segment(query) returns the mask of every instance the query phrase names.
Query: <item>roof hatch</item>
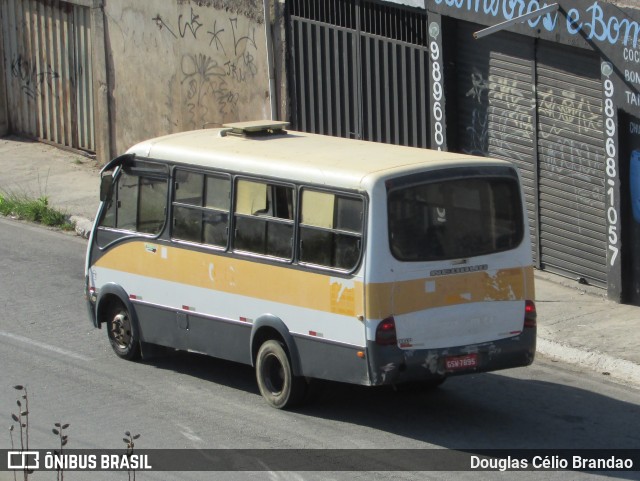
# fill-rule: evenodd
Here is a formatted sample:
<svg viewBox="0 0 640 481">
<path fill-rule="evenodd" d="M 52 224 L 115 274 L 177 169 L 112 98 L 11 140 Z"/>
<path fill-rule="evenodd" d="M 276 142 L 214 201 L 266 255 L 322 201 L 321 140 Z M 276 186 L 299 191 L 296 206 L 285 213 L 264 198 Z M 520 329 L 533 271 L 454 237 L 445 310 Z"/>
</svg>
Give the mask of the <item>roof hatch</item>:
<svg viewBox="0 0 640 481">
<path fill-rule="evenodd" d="M 229 130 L 222 131 L 224 135 L 231 135 L 248 137 L 286 134 L 285 128 L 289 125 L 289 122 L 272 120 L 255 120 L 257 121 L 252 121 L 232 123 L 223 124 L 223 127 Z"/>
</svg>

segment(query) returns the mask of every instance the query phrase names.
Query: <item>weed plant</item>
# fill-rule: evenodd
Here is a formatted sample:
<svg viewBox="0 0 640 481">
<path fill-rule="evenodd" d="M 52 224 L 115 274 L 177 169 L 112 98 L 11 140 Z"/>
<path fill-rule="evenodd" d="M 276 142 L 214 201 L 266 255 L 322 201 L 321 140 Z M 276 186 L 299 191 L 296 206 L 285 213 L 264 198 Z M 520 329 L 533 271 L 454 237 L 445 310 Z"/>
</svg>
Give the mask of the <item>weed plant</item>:
<svg viewBox="0 0 640 481">
<path fill-rule="evenodd" d="M 23 453 L 29 450 L 29 400 L 26 386 L 20 385 L 16 385 L 12 387 L 20 392 L 19 397 L 16 402 L 18 408 L 17 413 L 19 414 L 12 413 L 11 418 L 13 422 L 9 428 L 9 432 L 11 444 L 11 451 L 16 451 Z M 62 455 L 65 447 L 69 441 L 69 435 L 65 433 L 71 425 L 68 423 L 55 423 L 52 432 L 58 439 L 59 447 L 53 451 L 54 455 Z M 129 459 L 133 454 L 136 440 L 140 438 L 141 434 L 133 434 L 129 431 L 126 431 L 123 440 L 126 445 L 126 450 L 124 455 Z M 33 470 L 26 467 L 20 470 L 24 481 L 28 481 L 30 476 L 35 472 Z M 128 467 L 127 469 L 128 481 L 136 481 L 136 470 Z M 56 469 L 56 477 L 57 481 L 64 481 L 64 468 L 60 467 Z M 17 477 L 18 471 L 14 469 L 13 474 L 14 481 L 17 481 Z M 14 431 L 16 434 L 16 439 L 14 439 Z"/>
<path fill-rule="evenodd" d="M 4 216 L 8 216 L 42 224 L 47 226 L 56 227 L 66 230 L 73 230 L 74 226 L 63 212 L 51 207 L 47 196 L 41 196 L 36 199 L 25 194 L 21 194 L 0 192 L 0 214 Z"/>
</svg>

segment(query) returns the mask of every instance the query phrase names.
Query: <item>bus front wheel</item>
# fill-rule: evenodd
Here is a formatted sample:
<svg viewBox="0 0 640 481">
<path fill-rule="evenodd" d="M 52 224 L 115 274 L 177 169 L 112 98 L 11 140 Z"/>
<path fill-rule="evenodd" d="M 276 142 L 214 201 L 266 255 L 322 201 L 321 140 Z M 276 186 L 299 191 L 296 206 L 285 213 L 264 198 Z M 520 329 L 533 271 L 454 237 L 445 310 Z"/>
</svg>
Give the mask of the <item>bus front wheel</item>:
<svg viewBox="0 0 640 481">
<path fill-rule="evenodd" d="M 121 358 L 128 360 L 134 360 L 140 358 L 140 344 L 133 327 L 133 323 L 131 315 L 129 311 L 119 300 L 112 303 L 108 310 L 107 319 L 107 332 L 111 346 L 116 354 Z"/>
<path fill-rule="evenodd" d="M 307 387 L 306 381 L 303 377 L 294 376 L 288 356 L 282 344 L 275 340 L 268 340 L 261 345 L 256 358 L 256 373 L 257 381 L 261 394 L 271 406 L 278 409 L 290 408 L 302 403 L 305 396 Z"/>
</svg>

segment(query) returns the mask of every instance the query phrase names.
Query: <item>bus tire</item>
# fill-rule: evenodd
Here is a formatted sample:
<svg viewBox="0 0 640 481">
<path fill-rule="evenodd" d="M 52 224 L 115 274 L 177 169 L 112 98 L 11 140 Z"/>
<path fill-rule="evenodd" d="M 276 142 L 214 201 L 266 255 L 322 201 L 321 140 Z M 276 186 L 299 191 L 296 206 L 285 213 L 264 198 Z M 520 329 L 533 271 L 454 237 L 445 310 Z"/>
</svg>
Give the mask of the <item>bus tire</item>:
<svg viewBox="0 0 640 481">
<path fill-rule="evenodd" d="M 256 359 L 256 376 L 259 389 L 262 395 L 269 405 L 277 409 L 290 408 L 301 404 L 305 397 L 307 386 L 305 378 L 294 375 L 288 356 L 282 344 L 275 340 L 267 340 L 260 347 Z"/>
<path fill-rule="evenodd" d="M 113 350 L 119 358 L 130 360 L 135 360 L 140 358 L 140 345 L 138 337 L 133 324 L 133 320 L 131 314 L 122 302 L 118 300 L 111 303 L 107 312 L 107 334 Z"/>
</svg>

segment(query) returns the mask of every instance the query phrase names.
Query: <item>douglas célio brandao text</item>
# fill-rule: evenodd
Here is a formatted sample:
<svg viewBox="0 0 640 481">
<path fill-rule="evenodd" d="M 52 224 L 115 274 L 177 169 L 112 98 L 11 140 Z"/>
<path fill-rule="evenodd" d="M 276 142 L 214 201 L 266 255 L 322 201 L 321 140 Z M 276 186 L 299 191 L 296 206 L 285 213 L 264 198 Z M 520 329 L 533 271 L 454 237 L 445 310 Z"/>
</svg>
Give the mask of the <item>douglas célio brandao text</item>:
<svg viewBox="0 0 640 481">
<path fill-rule="evenodd" d="M 526 457 L 524 458 L 509 456 L 502 458 L 490 458 L 473 455 L 470 458 L 470 466 L 471 470 L 495 470 L 499 471 L 516 470 L 591 470 L 634 470 L 634 460 L 629 458 L 624 458 L 611 455 L 600 457 L 587 457 L 579 455 L 561 456 L 553 455 Z"/>
</svg>

